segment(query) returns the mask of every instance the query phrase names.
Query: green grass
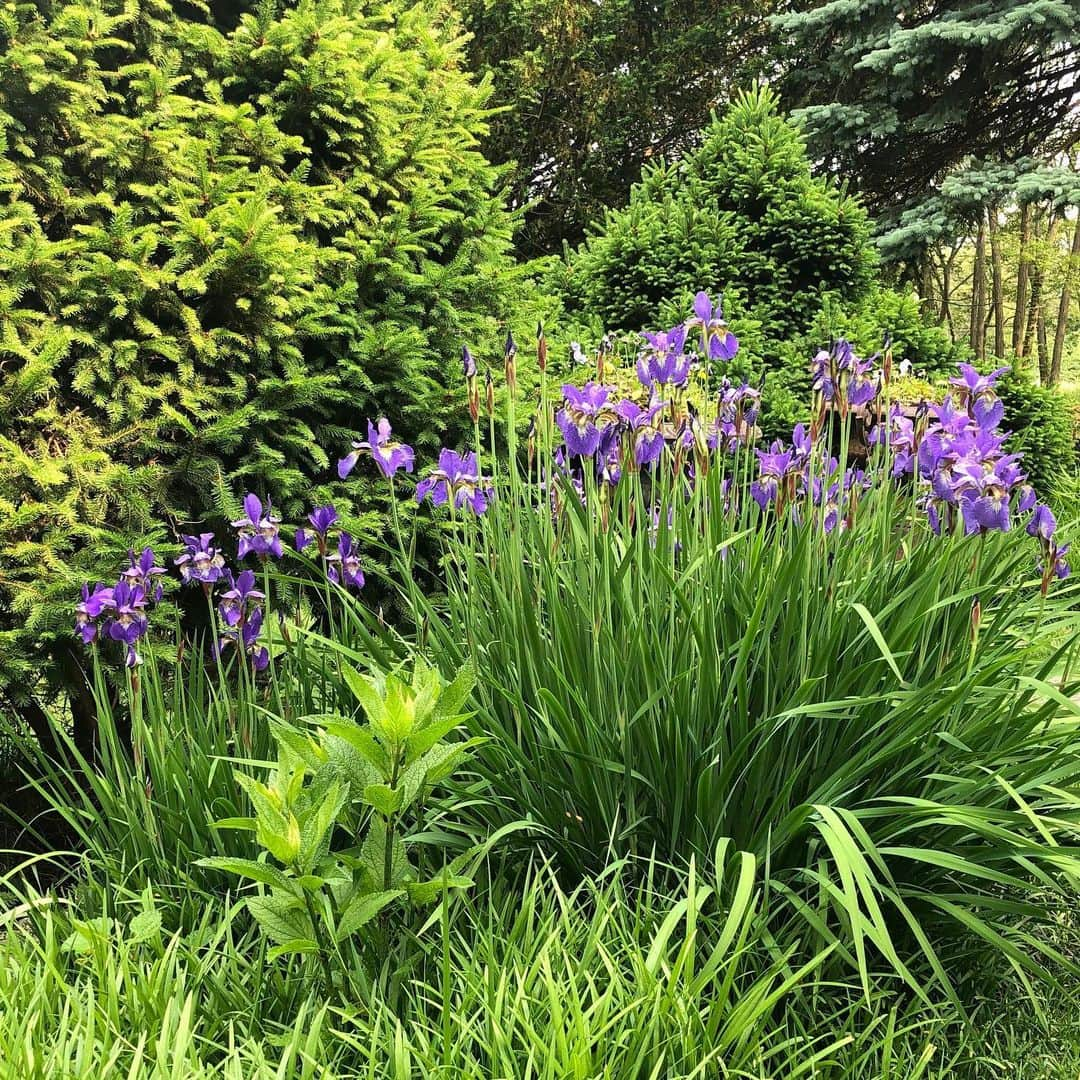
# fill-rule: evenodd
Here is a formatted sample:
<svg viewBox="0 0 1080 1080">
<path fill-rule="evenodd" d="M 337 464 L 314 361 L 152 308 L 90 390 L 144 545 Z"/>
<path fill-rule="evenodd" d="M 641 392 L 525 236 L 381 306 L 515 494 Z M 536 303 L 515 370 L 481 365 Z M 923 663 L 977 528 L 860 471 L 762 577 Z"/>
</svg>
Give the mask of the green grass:
<svg viewBox="0 0 1080 1080">
<path fill-rule="evenodd" d="M 226 782 L 238 744 L 254 746 L 263 736 L 243 734 L 243 706 L 273 712 L 273 695 L 234 693 L 234 709 L 214 708 L 223 690 L 201 677 L 165 697 L 150 666 L 143 676 L 143 718 L 163 736 L 142 740 L 139 771 L 114 740 L 108 712 L 103 715 L 104 757 L 84 795 L 72 798 L 77 769 L 58 770 L 37 787 L 67 819 L 83 854 L 52 857 L 61 884 L 40 895 L 28 885 L 28 866 L 5 877 L 0 902 L 0 1076 L 23 1077 L 548 1077 L 807 1077 L 906 1080 L 922 1077 L 1032 1077 L 1031 1063 L 1053 1050 L 1060 1068 L 1068 1068 L 1068 1050 L 1058 1046 L 1071 983 L 1063 976 L 1058 992 L 1031 991 L 1049 1006 L 1056 1042 L 1048 1042 L 1023 980 L 1007 981 L 1009 1010 L 980 998 L 1007 969 L 999 960 L 967 998 L 969 1026 L 943 1001 L 928 1009 L 882 963 L 874 965 L 867 988 L 829 967 L 842 946 L 785 940 L 774 932 L 775 893 L 767 863 L 729 843 L 689 867 L 633 858 L 608 862 L 576 884 L 542 861 L 535 834 L 531 857 L 509 849 L 496 855 L 474 891 L 431 919 L 423 912 L 405 923 L 374 978 L 370 1000 L 330 1007 L 305 959 L 271 962 L 231 883 L 182 861 L 215 844 L 238 842 L 239 833 L 219 837 L 210 823 L 223 807 L 242 808 L 239 790 Z M 335 666 L 300 648 L 282 698 L 292 716 L 316 702 L 339 706 Z M 1078 955 L 1066 924 L 1048 943 L 1070 955 Z M 1044 896 L 1044 924 L 1060 902 Z"/>
<path fill-rule="evenodd" d="M 868 1004 L 850 990 L 821 982 L 812 968 L 791 969 L 756 940 L 756 893 L 750 888 L 740 909 L 724 910 L 706 876 L 689 875 L 680 890 L 666 891 L 654 884 L 628 886 L 625 867 L 612 866 L 596 879 L 567 892 L 543 867 L 530 872 L 517 890 L 495 884 L 487 896 L 466 901 L 417 937 L 408 969 L 386 969 L 379 999 L 369 1007 L 337 1008 L 320 1003 L 295 970 L 276 973 L 242 925 L 238 903 L 208 904 L 201 919 L 186 931 L 132 940 L 132 918 L 146 906 L 143 897 L 88 878 L 82 887 L 109 896 L 116 923 L 86 936 L 90 946 L 78 953 L 66 946 L 78 918 L 70 903 L 31 897 L 8 911 L 0 944 L 0 1046 L 11 1077 L 193 1076 L 546 1078 L 587 1077 L 843 1077 L 890 1078 L 943 1077 L 980 1066 L 973 1048 L 955 1040 L 959 1029 L 911 1006 Z"/>
</svg>

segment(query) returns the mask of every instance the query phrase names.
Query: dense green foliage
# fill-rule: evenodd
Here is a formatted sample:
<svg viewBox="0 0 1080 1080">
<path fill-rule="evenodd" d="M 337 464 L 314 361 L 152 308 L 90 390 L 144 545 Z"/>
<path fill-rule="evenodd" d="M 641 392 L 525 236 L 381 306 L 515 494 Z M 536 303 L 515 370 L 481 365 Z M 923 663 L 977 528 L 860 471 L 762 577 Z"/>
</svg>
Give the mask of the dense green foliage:
<svg viewBox="0 0 1080 1080">
<path fill-rule="evenodd" d="M 1078 463 L 1077 436 L 1072 415 L 1065 400 L 1056 391 L 1037 385 L 1028 374 L 1012 369 L 1000 383 L 1000 394 L 1005 410 L 1004 426 L 1012 432 L 1010 449 L 1024 454 L 1023 465 L 1032 482 L 1041 491 L 1053 492 L 1059 473 L 1073 473 Z"/>
<path fill-rule="evenodd" d="M 571 311 L 596 316 L 607 329 L 636 330 L 656 323 L 665 302 L 682 313 L 689 297 L 701 286 L 724 291 L 726 312 L 742 343 L 746 330 L 757 337 L 742 344 L 755 360 L 770 356 L 780 342 L 807 330 L 828 296 L 844 303 L 856 303 L 868 293 L 876 264 L 869 243 L 869 221 L 859 204 L 829 183 L 813 176 L 801 136 L 778 112 L 776 96 L 763 88 L 743 96 L 707 130 L 701 146 L 681 159 L 647 166 L 625 209 L 609 211 L 556 278 Z"/>
<path fill-rule="evenodd" d="M 646 162 L 679 153 L 697 142 L 712 110 L 728 101 L 734 88 L 746 85 L 766 61 L 761 46 L 768 33 L 765 21 L 772 2 L 673 0 L 647 6 L 622 0 L 597 3 L 567 0 L 464 0 L 460 9 L 473 38 L 468 49 L 476 69 L 493 75 L 494 102 L 507 108 L 493 120 L 483 148 L 494 161 L 514 163 L 512 196 L 517 204 L 526 206 L 525 224 L 517 245 L 526 255 L 557 252 L 563 242 L 579 243 L 588 225 L 608 208 L 622 206 Z"/>
<path fill-rule="evenodd" d="M 461 421 L 461 405 L 444 358 L 515 312 L 525 284 L 508 256 L 512 223 L 499 198 L 500 176 L 477 149 L 486 128 L 488 91 L 464 73 L 457 25 L 442 9 L 334 0 L 265 5 L 243 12 L 106 1 L 82 6 L 19 3 L 3 13 L 0 67 L 0 223 L 0 416 L 0 501 L 5 565 L 0 573 L 0 637 L 6 693 L 24 692 L 41 665 L 25 650 L 69 622 L 41 593 L 114 561 L 113 548 L 144 539 L 150 515 L 187 523 L 228 511 L 226 485 L 242 484 L 293 510 L 365 417 L 391 411 L 401 432 L 428 447 Z"/>
</svg>

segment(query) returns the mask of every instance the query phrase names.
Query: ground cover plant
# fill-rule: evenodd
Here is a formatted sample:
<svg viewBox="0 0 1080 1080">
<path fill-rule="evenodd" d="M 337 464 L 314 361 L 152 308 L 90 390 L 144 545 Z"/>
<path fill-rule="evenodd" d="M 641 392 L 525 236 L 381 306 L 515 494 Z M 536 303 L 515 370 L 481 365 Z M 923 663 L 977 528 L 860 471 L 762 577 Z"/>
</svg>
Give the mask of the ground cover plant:
<svg viewBox="0 0 1080 1080">
<path fill-rule="evenodd" d="M 63 732 L 26 775 L 49 813 L 65 822 L 72 851 L 25 857 L 6 878 L 0 969 L 10 1020 L 0 1044 L 25 1076 L 76 1061 L 75 1073 L 396 1076 L 990 1076 L 1017 1035 L 983 1019 L 1006 984 L 1038 1015 L 1047 999 L 1072 995 L 1078 970 L 1066 922 L 1078 883 L 1077 612 L 1064 533 L 1008 448 L 996 373 L 961 366 L 933 402 L 895 401 L 892 353 L 862 359 L 840 339 L 810 362 L 810 421 L 785 442 L 760 443 L 758 387 L 727 378 L 740 347 L 713 298 L 701 292 L 684 322 L 643 339 L 631 395 L 612 392 L 612 357 L 602 352 L 584 385 L 549 378 L 546 337 L 537 335 L 538 392 L 519 387 L 517 342 L 504 344 L 505 424 L 468 348 L 462 354 L 460 405 L 473 442 L 427 461 L 380 419 L 326 451 L 343 482 L 362 470 L 396 496 L 410 490 L 443 539 L 437 572 L 413 565 L 414 526 L 397 518 L 384 543 L 408 620 L 393 625 L 366 598 L 365 565 L 346 523 L 356 510 L 321 504 L 293 524 L 251 492 L 227 535 L 188 535 L 168 560 L 132 551 L 114 583 L 89 582 L 75 605 L 75 630 L 86 648 L 99 731 L 91 755 Z M 183 623 L 164 601 L 178 578 L 205 619 Z"/>
</svg>

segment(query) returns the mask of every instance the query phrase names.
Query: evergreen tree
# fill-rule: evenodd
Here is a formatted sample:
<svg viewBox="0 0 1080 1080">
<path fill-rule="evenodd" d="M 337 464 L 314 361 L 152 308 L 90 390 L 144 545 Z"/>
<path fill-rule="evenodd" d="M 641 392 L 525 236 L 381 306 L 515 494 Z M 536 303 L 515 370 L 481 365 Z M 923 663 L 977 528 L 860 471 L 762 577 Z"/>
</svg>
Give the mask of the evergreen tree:
<svg viewBox="0 0 1080 1080">
<path fill-rule="evenodd" d="M 802 136 L 779 112 L 775 94 L 763 88 L 739 96 L 735 104 L 706 130 L 701 146 L 681 159 L 647 165 L 625 208 L 608 211 L 560 273 L 559 282 L 571 311 L 595 313 L 607 328 L 636 331 L 658 323 L 665 302 L 681 312 L 696 290 L 723 291 L 729 319 L 746 337 L 744 344 L 760 357 L 774 357 L 779 345 L 807 331 L 828 299 L 852 306 L 866 296 L 875 277 L 876 259 L 869 241 L 870 223 L 860 204 L 831 183 L 812 175 Z"/>
<path fill-rule="evenodd" d="M 238 7 L 173 6 L 160 0 L 88 0 L 76 4 L 44 1 L 9 5 L 0 15 L 0 279 L 0 638 L 5 696 L 29 718 L 31 699 L 50 690 L 24 677 L 65 649 L 76 579 L 115 574 L 118 550 L 148 537 L 164 513 L 174 525 L 214 519 L 230 509 L 228 492 L 253 489 L 289 516 L 334 487 L 312 491 L 366 417 L 387 414 L 422 454 L 433 449 L 465 419 L 454 358 L 462 343 L 498 340 L 503 319 L 531 320 L 528 282 L 510 259 L 513 220 L 500 200 L 501 174 L 478 150 L 488 121 L 487 90 L 463 71 L 459 26 L 442 8 L 334 0 Z"/>
<path fill-rule="evenodd" d="M 949 0 L 931 5 L 919 0 L 797 0 L 772 20 L 783 44 L 782 98 L 804 123 L 811 149 L 836 174 L 851 180 L 884 231 L 904 212 L 933 196 L 949 173 L 971 161 L 1005 165 L 1026 159 L 1047 160 L 1077 139 L 1080 115 L 1076 109 L 1080 69 L 1080 6 L 1073 0 Z"/>
</svg>

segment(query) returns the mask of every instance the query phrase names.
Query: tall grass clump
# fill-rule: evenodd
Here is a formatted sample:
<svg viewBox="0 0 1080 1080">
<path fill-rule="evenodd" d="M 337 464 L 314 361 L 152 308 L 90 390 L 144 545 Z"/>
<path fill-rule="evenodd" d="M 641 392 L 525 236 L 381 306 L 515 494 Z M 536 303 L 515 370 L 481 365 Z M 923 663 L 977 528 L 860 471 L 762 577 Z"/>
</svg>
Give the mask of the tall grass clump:
<svg viewBox="0 0 1080 1080">
<path fill-rule="evenodd" d="M 620 402 L 605 381 L 605 357 L 586 386 L 565 385 L 554 409 L 543 396 L 519 445 L 513 410 L 508 425 L 509 459 L 490 480 L 480 477 L 476 455 L 446 457 L 418 491 L 448 505 L 445 538 L 447 591 L 438 601 L 407 590 L 436 650 L 451 663 L 472 654 L 479 676 L 479 723 L 490 738 L 480 755 L 496 816 L 535 821 L 561 870 L 583 877 L 614 855 L 682 862 L 728 839 L 764 866 L 773 929 L 835 948 L 867 986 L 881 964 L 923 995 L 932 984 L 955 999 L 952 960 L 965 951 L 1000 956 L 1029 978 L 1058 970 L 1067 959 L 1027 932 L 1058 898 L 1075 897 L 1080 794 L 1075 659 L 1080 617 L 1053 515 L 1025 481 L 1021 461 L 1006 453 L 994 380 L 965 365 L 942 405 L 892 405 L 890 354 L 861 361 L 842 340 L 814 359 L 814 420 L 788 443 L 754 449 L 758 392 L 721 377 L 738 344 L 703 293 L 688 324 L 647 338 L 637 365 L 641 397 Z M 704 408 L 685 393 L 691 366 L 708 387 Z M 506 348 L 511 390 L 517 349 Z"/>
<path fill-rule="evenodd" d="M 678 1080 L 723 1075 L 769 1080 L 773 1077 L 879 1077 L 884 1080 L 947 1076 L 954 1060 L 971 1058 L 971 1050 L 945 1050 L 946 1028 L 915 1008 L 901 1011 L 837 999 L 818 981 L 821 955 L 798 967 L 762 948 L 757 929 L 763 893 L 752 858 L 726 852 L 716 861 L 720 874 L 689 872 L 682 884 L 668 886 L 658 866 L 630 869 L 616 862 L 598 877 L 567 890 L 547 867 L 534 868 L 512 885 L 495 876 L 480 895 L 458 897 L 410 946 L 407 968 L 383 971 L 377 994 L 364 1006 L 327 1002 L 317 987 L 270 962 L 236 902 L 212 902 L 183 934 L 162 926 L 153 888 L 139 894 L 90 876 L 83 892 L 99 893 L 109 913 L 94 917 L 69 902 L 3 887 L 7 910 L 0 925 L 0 1045 L 7 1076 L 152 1076 L 278 1078 L 388 1077 L 403 1080 L 452 1076 L 472 1080 L 501 1076 L 641 1078 L 660 1075 Z"/>
</svg>

